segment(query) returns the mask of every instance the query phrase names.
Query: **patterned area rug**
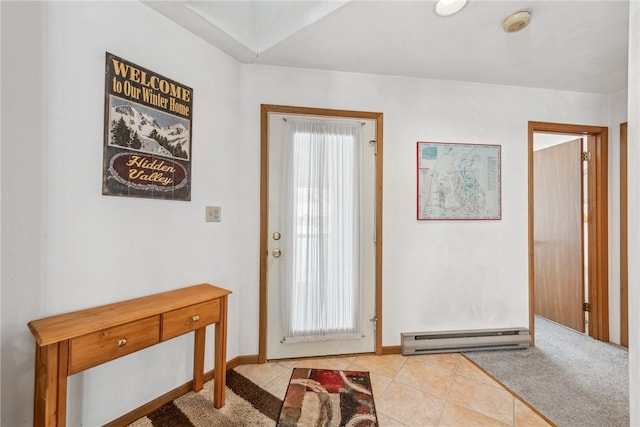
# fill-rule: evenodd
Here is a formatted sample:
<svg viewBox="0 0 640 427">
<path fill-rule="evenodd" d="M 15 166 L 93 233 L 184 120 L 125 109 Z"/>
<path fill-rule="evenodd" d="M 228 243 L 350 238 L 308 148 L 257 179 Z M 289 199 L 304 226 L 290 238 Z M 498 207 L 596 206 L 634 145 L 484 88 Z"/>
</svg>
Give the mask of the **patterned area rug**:
<svg viewBox="0 0 640 427">
<path fill-rule="evenodd" d="M 203 390 L 197 393 L 191 392 L 185 394 L 129 425 L 131 427 L 242 427 L 246 426 L 265 427 L 275 427 L 282 404 L 282 401 L 269 393 L 236 371 L 232 370 L 227 372 L 227 384 L 225 405 L 219 409 L 215 409 L 212 402 L 213 390 L 213 381 L 205 382 Z"/>
<path fill-rule="evenodd" d="M 378 425 L 370 379 L 368 372 L 299 368 L 295 368 L 292 374 L 278 422 L 278 427 L 325 426 L 373 427 Z"/>
</svg>

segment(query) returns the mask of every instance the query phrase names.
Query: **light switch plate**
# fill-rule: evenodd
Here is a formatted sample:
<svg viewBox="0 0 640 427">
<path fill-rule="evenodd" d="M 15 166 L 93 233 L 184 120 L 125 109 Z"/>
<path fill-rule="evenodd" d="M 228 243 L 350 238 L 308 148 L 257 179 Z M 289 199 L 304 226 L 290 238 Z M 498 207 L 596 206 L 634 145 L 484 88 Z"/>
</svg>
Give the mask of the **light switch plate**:
<svg viewBox="0 0 640 427">
<path fill-rule="evenodd" d="M 215 206 L 207 206 L 205 210 L 205 221 L 208 222 L 221 222 L 221 207 Z"/>
</svg>

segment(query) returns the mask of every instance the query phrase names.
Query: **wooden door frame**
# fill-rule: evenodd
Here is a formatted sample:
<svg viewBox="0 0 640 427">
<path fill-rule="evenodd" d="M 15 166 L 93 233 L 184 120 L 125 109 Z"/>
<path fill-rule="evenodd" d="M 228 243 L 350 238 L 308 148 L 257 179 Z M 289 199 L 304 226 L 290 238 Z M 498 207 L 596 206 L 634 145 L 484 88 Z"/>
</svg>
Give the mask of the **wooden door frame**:
<svg viewBox="0 0 640 427">
<path fill-rule="evenodd" d="M 375 234 L 376 238 L 375 261 L 375 354 L 382 355 L 382 225 L 383 127 L 383 113 L 355 111 L 261 104 L 261 177 L 260 190 L 261 194 L 260 207 L 260 279 L 259 302 L 259 336 L 258 363 L 265 363 L 267 351 L 268 292 L 267 285 L 268 239 L 269 161 L 269 113 L 335 117 L 365 119 L 376 120 L 376 143 L 375 210 Z"/>
<path fill-rule="evenodd" d="M 627 202 L 628 193 L 627 178 L 627 168 L 628 160 L 627 149 L 628 145 L 627 136 L 627 122 L 620 123 L 620 344 L 625 347 L 628 347 L 628 245 L 628 216 L 627 211 L 628 207 Z"/>
<path fill-rule="evenodd" d="M 588 299 L 592 306 L 589 322 L 589 335 L 594 338 L 605 342 L 609 342 L 608 275 L 608 127 L 539 122 L 531 121 L 528 124 L 528 214 L 529 298 L 529 327 L 532 338 L 532 345 L 536 344 L 534 324 L 535 307 L 534 242 L 533 157 L 534 133 L 543 133 L 566 134 L 592 137 L 595 146 L 591 154 L 591 164 L 589 168 L 588 201 L 589 217 L 595 219 L 589 228 L 590 234 L 588 240 L 589 266 L 589 284 Z"/>
</svg>

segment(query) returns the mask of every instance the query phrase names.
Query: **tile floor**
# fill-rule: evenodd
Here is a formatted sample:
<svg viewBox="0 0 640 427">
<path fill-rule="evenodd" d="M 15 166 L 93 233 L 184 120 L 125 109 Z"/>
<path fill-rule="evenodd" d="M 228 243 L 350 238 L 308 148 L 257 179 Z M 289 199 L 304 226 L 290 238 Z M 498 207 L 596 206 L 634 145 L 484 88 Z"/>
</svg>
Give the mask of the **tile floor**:
<svg viewBox="0 0 640 427">
<path fill-rule="evenodd" d="M 280 399 L 284 397 L 293 367 L 309 367 L 325 369 L 341 369 L 369 371 L 371 379 L 378 418 L 380 427 L 392 427 L 413 426 L 419 427 L 436 426 L 504 426 L 527 427 L 550 426 L 544 419 L 459 353 L 410 356 L 394 355 L 379 356 L 367 355 L 348 357 L 274 361 L 261 365 L 245 365 L 234 368 L 239 372 Z"/>
</svg>

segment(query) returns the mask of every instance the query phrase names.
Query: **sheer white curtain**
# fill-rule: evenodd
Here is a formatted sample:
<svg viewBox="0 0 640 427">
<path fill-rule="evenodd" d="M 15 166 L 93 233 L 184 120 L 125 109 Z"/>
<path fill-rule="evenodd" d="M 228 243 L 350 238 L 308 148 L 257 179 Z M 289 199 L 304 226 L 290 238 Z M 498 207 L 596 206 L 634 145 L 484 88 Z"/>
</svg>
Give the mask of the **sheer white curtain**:
<svg viewBox="0 0 640 427">
<path fill-rule="evenodd" d="M 285 126 L 284 171 L 284 228 L 283 239 L 287 249 L 280 265 L 283 270 L 283 320 L 285 328 L 284 342 L 317 341 L 336 339 L 360 338 L 361 334 L 360 307 L 361 298 L 360 269 L 360 204 L 362 180 L 361 175 L 361 124 L 356 122 L 334 121 L 288 118 Z"/>
</svg>

